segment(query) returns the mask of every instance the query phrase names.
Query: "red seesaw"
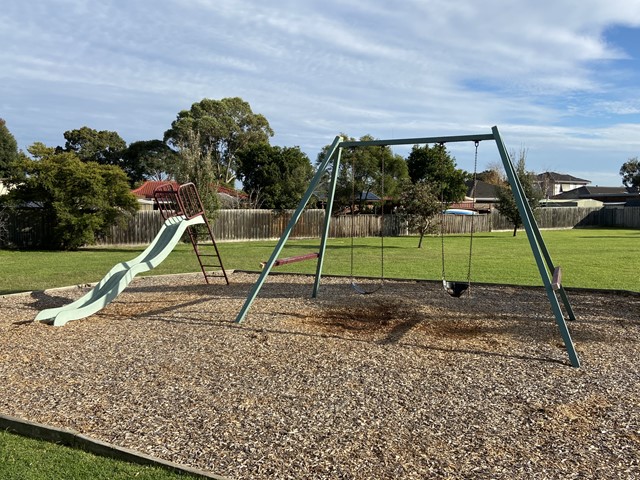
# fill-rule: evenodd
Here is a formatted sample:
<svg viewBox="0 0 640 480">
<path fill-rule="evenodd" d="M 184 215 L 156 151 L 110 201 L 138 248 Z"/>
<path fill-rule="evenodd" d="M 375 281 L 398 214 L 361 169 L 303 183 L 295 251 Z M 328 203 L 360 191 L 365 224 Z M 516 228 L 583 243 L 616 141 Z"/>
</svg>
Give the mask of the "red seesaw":
<svg viewBox="0 0 640 480">
<path fill-rule="evenodd" d="M 319 257 L 319 253 L 309 253 L 307 254 L 279 259 L 274 262 L 273 266 L 275 267 L 283 265 L 307 260 L 314 259 Z M 267 262 L 261 262 L 261 267 L 264 268 Z"/>
</svg>

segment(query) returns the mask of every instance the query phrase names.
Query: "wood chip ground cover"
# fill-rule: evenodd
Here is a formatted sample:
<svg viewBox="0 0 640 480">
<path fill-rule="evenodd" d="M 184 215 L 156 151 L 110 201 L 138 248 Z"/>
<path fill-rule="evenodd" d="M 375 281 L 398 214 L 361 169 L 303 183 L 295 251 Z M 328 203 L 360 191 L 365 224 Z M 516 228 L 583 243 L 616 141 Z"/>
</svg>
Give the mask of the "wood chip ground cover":
<svg viewBox="0 0 640 480">
<path fill-rule="evenodd" d="M 204 285 L 198 274 L 141 278 L 101 313 L 59 328 L 31 322 L 38 310 L 63 304 L 83 294 L 83 288 L 0 297 L 0 412 L 30 420 L 70 428 L 109 442 L 236 479 L 298 478 L 379 479 L 401 478 L 494 479 L 640 478 L 640 296 L 609 293 L 568 292 L 578 319 L 569 326 L 584 367 L 571 368 L 543 289 L 475 286 L 470 298 L 452 299 L 433 283 L 387 282 L 379 292 L 365 296 L 354 293 L 346 279 L 324 277 L 319 298 L 309 299 L 313 278 L 290 275 L 270 277 L 242 325 L 233 322 L 257 276 L 235 272 L 231 285 Z"/>
</svg>

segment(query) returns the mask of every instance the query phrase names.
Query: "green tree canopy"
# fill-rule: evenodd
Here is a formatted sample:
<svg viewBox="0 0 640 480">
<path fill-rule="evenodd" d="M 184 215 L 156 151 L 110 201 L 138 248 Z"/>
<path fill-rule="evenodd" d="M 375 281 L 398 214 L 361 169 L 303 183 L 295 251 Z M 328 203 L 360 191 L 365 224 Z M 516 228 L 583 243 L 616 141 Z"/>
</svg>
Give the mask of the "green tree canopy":
<svg viewBox="0 0 640 480">
<path fill-rule="evenodd" d="M 640 189 L 640 162 L 638 157 L 634 157 L 625 162 L 620 169 L 620 174 L 623 178 L 622 177 L 622 182 L 626 187 Z"/>
<path fill-rule="evenodd" d="M 76 249 L 83 245 L 94 243 L 97 238 L 106 234 L 110 226 L 118 222 L 122 222 L 139 208 L 136 199 L 130 192 L 128 180 L 124 172 L 119 167 L 83 161 L 74 152 L 61 152 L 37 142 L 29 150 L 34 159 L 22 154 L 19 160 L 20 169 L 8 181 L 14 187 L 9 194 L 9 200 L 15 208 L 39 208 L 53 224 L 53 234 L 46 247 L 65 249 Z"/>
<path fill-rule="evenodd" d="M 536 211 L 543 196 L 541 190 L 537 184 L 535 172 L 526 171 L 526 149 L 521 149 L 515 166 L 516 174 L 521 184 L 528 203 L 532 212 Z M 518 228 L 523 225 L 510 184 L 506 183 L 498 186 L 496 190 L 498 201 L 496 207 L 500 213 L 508 219 L 514 225 L 513 236 L 516 236 Z M 515 152 L 511 152 L 511 158 L 515 158 Z"/>
<path fill-rule="evenodd" d="M 431 147 L 427 145 L 422 146 L 414 145 L 407 159 L 408 173 L 413 183 L 424 182 L 432 184 L 435 192 L 442 201 L 450 203 L 463 200 L 466 193 L 466 187 L 465 183 L 466 173 L 462 170 L 456 168 L 455 158 L 450 155 L 445 145 L 438 144 Z"/>
<path fill-rule="evenodd" d="M 66 141 L 64 151 L 76 153 L 78 157 L 83 161 L 90 161 L 105 165 L 113 165 L 124 167 L 122 157 L 127 147 L 126 143 L 117 132 L 109 131 L 100 131 L 84 126 L 79 129 L 66 131 L 63 135 Z"/>
<path fill-rule="evenodd" d="M 186 150 L 192 156 L 197 148 L 201 151 L 200 157 L 208 162 L 214 179 L 222 184 L 231 184 L 236 177 L 237 159 L 237 152 L 251 144 L 260 143 L 268 143 L 270 138 L 274 133 L 265 117 L 260 114 L 253 113 L 249 104 L 239 97 L 216 100 L 206 98 L 192 105 L 190 109 L 179 112 L 170 129 L 165 132 L 164 141 L 181 153 Z M 189 172 L 184 168 L 177 168 L 198 186 L 197 171 Z"/>
<path fill-rule="evenodd" d="M 4 119 L 0 118 L 0 179 L 6 177 L 9 173 L 12 166 L 18 157 L 18 147 L 14 136 L 10 132 L 7 127 Z"/>
<path fill-rule="evenodd" d="M 442 212 L 442 205 L 438 196 L 438 192 L 432 183 L 423 181 L 413 184 L 409 180 L 402 190 L 399 200 L 399 213 L 404 220 L 407 221 L 409 229 L 418 232 L 419 236 L 418 248 L 421 248 L 424 236 L 428 233 L 435 231 L 436 224 L 434 220 L 438 214 Z"/>
<path fill-rule="evenodd" d="M 252 144 L 238 152 L 238 166 L 237 171 L 238 177 L 242 182 L 244 190 L 259 208 L 280 209 L 286 209 L 295 208 L 298 204 L 308 186 L 314 171 L 307 156 L 297 147 L 285 147 L 271 146 L 265 142 L 260 144 Z"/>
<path fill-rule="evenodd" d="M 402 156 L 393 153 L 389 146 L 365 146 L 343 149 L 341 157 L 341 166 L 337 180 L 334 210 L 339 210 L 351 205 L 354 200 L 360 211 L 364 211 L 363 207 L 369 194 L 373 194 L 379 197 L 396 200 L 401 192 L 401 187 L 408 178 L 407 165 Z M 320 152 L 317 159 L 318 165 L 323 160 L 330 146 L 326 145 Z M 358 141 L 371 141 L 375 138 L 370 135 L 364 135 Z M 343 138 L 348 141 L 356 141 L 356 139 L 343 134 Z"/>
<path fill-rule="evenodd" d="M 179 158 L 178 154 L 162 141 L 156 140 L 141 141 L 133 142 L 128 146 L 123 155 L 123 162 L 125 171 L 128 175 L 132 186 L 136 185 L 144 180 L 167 180 L 170 176 L 168 172 L 172 171 Z"/>
</svg>

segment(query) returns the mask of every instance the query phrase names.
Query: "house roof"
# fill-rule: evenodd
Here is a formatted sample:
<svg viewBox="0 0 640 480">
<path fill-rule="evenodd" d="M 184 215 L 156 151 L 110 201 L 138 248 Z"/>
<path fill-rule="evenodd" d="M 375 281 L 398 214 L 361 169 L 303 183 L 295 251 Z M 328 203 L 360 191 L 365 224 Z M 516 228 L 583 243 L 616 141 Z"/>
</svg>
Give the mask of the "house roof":
<svg viewBox="0 0 640 480">
<path fill-rule="evenodd" d="M 470 198 L 474 198 L 477 200 L 497 200 L 497 195 L 496 186 L 480 180 L 476 180 L 476 184 L 475 195 L 473 189 L 473 180 L 469 180 L 465 182 L 467 187 L 467 191 L 466 196 Z"/>
<path fill-rule="evenodd" d="M 590 180 L 583 179 L 567 174 L 558 173 L 554 172 L 545 172 L 537 175 L 537 179 L 540 181 L 547 179 L 549 179 L 556 183 L 568 183 L 577 184 L 582 183 L 587 184 L 591 182 Z"/>
<path fill-rule="evenodd" d="M 359 195 L 356 194 L 355 200 L 369 202 L 367 201 L 376 202 L 381 200 L 381 198 L 372 192 L 366 192 L 362 191 Z"/>
<path fill-rule="evenodd" d="M 153 194 L 156 188 L 162 185 L 171 184 L 176 191 L 180 184 L 174 181 L 145 181 L 142 185 L 135 189 L 130 192 L 137 197 L 145 199 L 153 199 Z"/>
<path fill-rule="evenodd" d="M 163 185 L 170 184 L 177 190 L 180 185 L 178 182 L 172 181 L 145 181 L 141 186 L 131 191 L 136 197 L 143 199 L 153 199 L 153 194 L 156 188 Z M 248 197 L 246 193 L 224 186 L 218 184 L 217 189 L 218 194 L 231 197 L 243 199 Z"/>
<path fill-rule="evenodd" d="M 609 187 L 587 186 L 583 186 L 578 188 L 561 193 L 552 197 L 554 199 L 580 199 L 584 198 L 601 199 L 626 198 L 637 197 L 638 193 L 626 187 Z"/>
</svg>

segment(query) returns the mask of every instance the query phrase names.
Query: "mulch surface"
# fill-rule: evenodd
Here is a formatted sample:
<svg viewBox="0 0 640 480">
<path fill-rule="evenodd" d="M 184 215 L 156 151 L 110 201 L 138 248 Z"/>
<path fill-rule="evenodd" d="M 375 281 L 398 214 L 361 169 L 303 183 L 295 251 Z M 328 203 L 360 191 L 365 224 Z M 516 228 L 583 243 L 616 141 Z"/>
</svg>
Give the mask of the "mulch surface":
<svg viewBox="0 0 640 480">
<path fill-rule="evenodd" d="M 137 278 L 122 295 L 97 315 L 59 327 L 31 322 L 39 310 L 67 303 L 87 290 L 79 288 L 0 297 L 0 413 L 75 430 L 108 442 L 237 479 L 325 479 L 497 479 L 640 478 L 640 295 L 569 290 L 569 296 L 578 320 L 568 324 L 583 368 L 571 368 L 544 289 L 474 285 L 471 297 L 451 298 L 433 283 L 389 281 L 374 295 L 357 295 L 344 278 L 324 278 L 318 299 L 310 299 L 312 277 L 288 275 L 270 276 L 242 325 L 233 322 L 257 276 L 234 272 L 230 285 L 205 285 L 197 274 Z"/>
</svg>

